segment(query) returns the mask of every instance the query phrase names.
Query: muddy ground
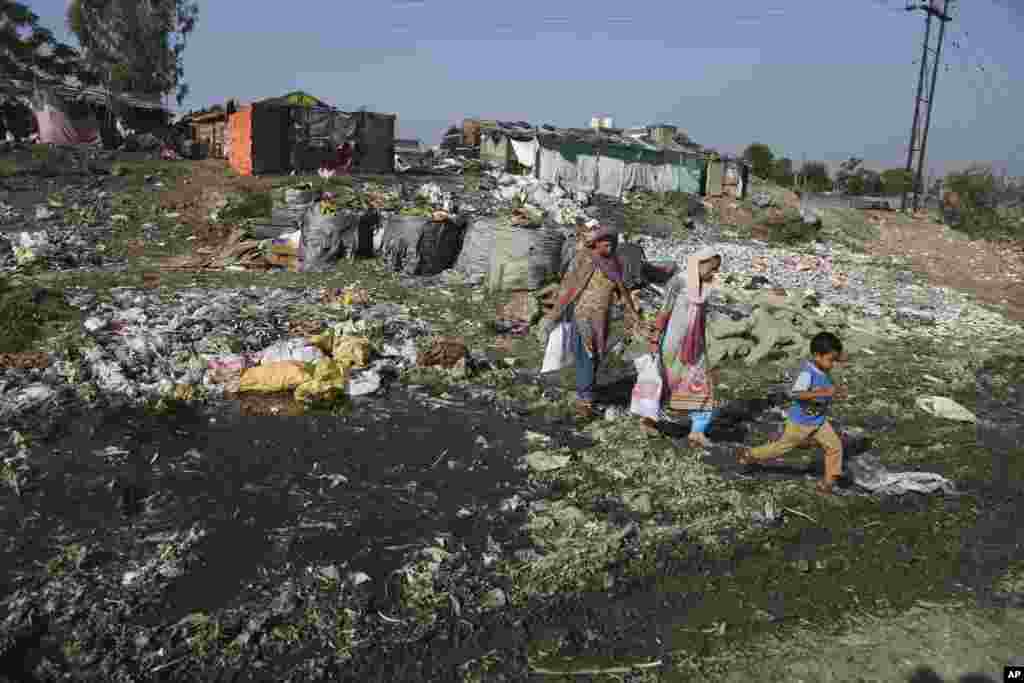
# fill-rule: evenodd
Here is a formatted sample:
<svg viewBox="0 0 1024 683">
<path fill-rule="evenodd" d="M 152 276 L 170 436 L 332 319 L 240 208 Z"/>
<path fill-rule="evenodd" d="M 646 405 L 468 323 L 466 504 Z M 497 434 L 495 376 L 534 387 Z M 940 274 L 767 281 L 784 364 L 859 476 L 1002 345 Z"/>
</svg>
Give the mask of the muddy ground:
<svg viewBox="0 0 1024 683">
<path fill-rule="evenodd" d="M 967 353 L 921 333 L 884 341 L 839 371 L 852 399 L 836 409 L 851 458 L 874 452 L 893 470 L 935 471 L 957 482 L 958 495 L 870 496 L 854 490 L 828 501 L 812 494 L 821 458 L 811 451 L 778 470 L 741 470 L 732 457 L 738 443 L 762 443 L 781 427 L 779 401 L 764 388 L 778 379 L 779 363 L 723 367 L 727 412 L 711 434 L 717 445 L 707 452 L 687 447 L 684 424 L 648 440 L 627 417 L 580 425 L 571 419 L 571 377 L 542 385 L 532 377 L 541 355 L 533 338 L 496 336 L 487 326 L 497 301 L 451 285 L 411 287 L 372 264 L 356 262 L 327 275 L 264 273 L 165 274 L 155 287 L 170 290 L 199 280 L 212 288 L 271 283 L 280 287 L 341 286 L 359 280 L 378 302 L 397 301 L 496 360 L 497 366 L 466 379 L 422 368 L 392 378 L 383 394 L 328 411 L 308 411 L 281 397 L 126 405 L 117 400 L 70 401 L 4 430 L 11 447 L 27 452 L 28 474 L 0 492 L 3 552 L 0 559 L 0 671 L 10 680 L 295 680 L 408 681 L 628 680 L 995 681 L 1011 658 L 1024 656 L 1024 567 L 1020 447 L 1012 427 L 1024 405 L 1024 361 L 1015 349 L 978 340 Z M 160 224 L 167 246 L 127 256 L 121 272 L 32 272 L 35 282 L 54 288 L 135 286 L 160 256 L 189 248 L 188 233 L 211 239 L 224 228 L 209 221 L 209 192 L 265 191 L 279 180 L 239 179 L 212 162 L 138 166 L 116 192 L 186 214 L 186 232 Z M 913 407 L 917 395 L 948 394 L 983 419 L 980 426 L 940 419 Z M 601 407 L 624 412 L 631 380 L 628 365 L 618 362 L 605 374 Z M 157 173 L 167 187 L 155 192 L 145 176 Z M 116 238 L 125 244 L 135 237 L 127 227 Z"/>
</svg>

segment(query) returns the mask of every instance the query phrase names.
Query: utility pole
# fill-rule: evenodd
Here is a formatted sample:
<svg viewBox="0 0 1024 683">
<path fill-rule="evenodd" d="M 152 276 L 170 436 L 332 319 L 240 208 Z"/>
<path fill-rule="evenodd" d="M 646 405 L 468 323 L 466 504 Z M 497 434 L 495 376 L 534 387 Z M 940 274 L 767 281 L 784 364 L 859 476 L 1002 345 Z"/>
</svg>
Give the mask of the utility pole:
<svg viewBox="0 0 1024 683">
<path fill-rule="evenodd" d="M 947 12 L 952 0 L 927 0 L 928 2 L 915 5 L 907 4 L 906 11 L 923 10 L 926 14 L 925 33 L 912 127 L 905 171 L 912 176 L 913 209 L 917 210 L 919 205 L 927 139 L 944 34 L 945 24 L 952 19 Z M 933 50 L 930 46 L 931 24 L 933 16 L 940 22 L 937 45 Z M 923 99 L 929 52 L 934 54 L 927 100 Z M 907 210 L 907 193 L 903 193 L 900 210 Z M 922 122 L 921 111 L 921 104 L 927 104 L 923 120 L 923 131 L 918 132 Z M 916 172 L 914 168 L 914 152 L 918 152 Z M 942 1 L 942 8 L 937 7 Z"/>
</svg>

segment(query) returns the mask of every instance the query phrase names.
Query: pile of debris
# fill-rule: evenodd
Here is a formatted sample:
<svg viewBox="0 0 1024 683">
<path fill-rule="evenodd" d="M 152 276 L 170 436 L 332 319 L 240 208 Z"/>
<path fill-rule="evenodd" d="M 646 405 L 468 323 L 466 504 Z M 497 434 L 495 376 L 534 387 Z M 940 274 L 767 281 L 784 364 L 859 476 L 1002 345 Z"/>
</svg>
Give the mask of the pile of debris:
<svg viewBox="0 0 1024 683">
<path fill-rule="evenodd" d="M 723 279 L 730 275 L 752 289 L 775 288 L 802 296 L 812 293 L 824 305 L 854 307 L 866 314 L 878 318 L 886 316 L 903 317 L 928 325 L 941 325 L 962 317 L 968 306 L 965 297 L 949 290 L 915 285 L 911 273 L 893 273 L 872 263 L 871 259 L 834 245 L 816 244 L 801 253 L 777 248 L 755 241 L 747 242 L 724 241 L 714 244 L 723 257 Z M 688 255 L 707 245 L 696 235 L 682 241 L 645 237 L 637 240 L 652 259 L 685 264 Z"/>
<path fill-rule="evenodd" d="M 591 193 L 575 188 L 566 189 L 559 184 L 542 182 L 530 176 L 520 176 L 488 170 L 487 174 L 498 186 L 490 191 L 492 196 L 506 203 L 513 203 L 539 211 L 548 218 L 559 225 L 568 226 L 575 225 L 577 218 L 584 216 L 583 208 L 590 204 L 592 197 Z"/>
<path fill-rule="evenodd" d="M 5 417 L 13 417 L 68 392 L 90 401 L 101 397 L 122 399 L 132 402 L 170 398 L 188 399 L 221 398 L 241 389 L 242 372 L 252 367 L 282 361 L 316 362 L 330 358 L 334 365 L 323 364 L 306 379 L 320 382 L 307 388 L 311 397 L 330 380 L 340 385 L 339 364 L 349 366 L 344 375 L 348 392 L 371 393 L 380 387 L 380 378 L 414 366 L 417 360 L 415 340 L 432 332 L 429 323 L 410 317 L 404 308 L 390 304 L 372 305 L 366 296 L 353 290 L 334 298 L 327 290 L 300 290 L 254 288 L 229 290 L 180 289 L 168 300 L 153 292 L 129 288 L 112 288 L 112 303 L 104 303 L 85 289 L 67 293 L 69 302 L 84 313 L 83 329 L 88 341 L 69 349 L 51 349 L 51 365 L 44 370 L 8 370 L 0 384 Z M 371 337 L 378 360 L 370 362 L 363 342 L 353 342 L 352 337 Z M 338 356 L 349 343 L 363 350 L 356 356 Z"/>
<path fill-rule="evenodd" d="M 0 233 L 0 271 L 10 271 L 26 263 L 43 264 L 49 269 L 62 271 L 108 269 L 122 263 L 121 259 L 108 253 L 107 246 L 116 231 L 131 219 L 115 204 L 116 194 L 110 190 L 105 177 L 94 177 L 84 182 L 65 185 L 59 191 L 49 192 L 46 201 L 33 206 L 31 211 L 24 212 L 0 202 L 0 216 L 8 229 L 6 233 Z M 152 221 L 142 223 L 140 238 L 158 240 L 159 226 Z M 145 177 L 145 190 L 153 192 L 163 189 L 164 184 L 157 175 Z M 172 212 L 162 215 L 162 219 L 175 220 L 181 216 Z M 15 187 L 20 191 L 36 191 L 36 185 Z"/>
</svg>

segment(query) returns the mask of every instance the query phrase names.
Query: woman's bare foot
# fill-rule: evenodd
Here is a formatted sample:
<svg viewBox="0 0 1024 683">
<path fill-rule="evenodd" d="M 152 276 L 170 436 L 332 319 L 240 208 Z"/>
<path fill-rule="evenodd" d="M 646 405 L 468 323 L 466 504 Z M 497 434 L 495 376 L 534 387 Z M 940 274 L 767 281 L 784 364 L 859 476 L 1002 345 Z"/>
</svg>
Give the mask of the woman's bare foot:
<svg viewBox="0 0 1024 683">
<path fill-rule="evenodd" d="M 690 444 L 702 448 L 710 448 L 713 444 L 703 433 L 697 432 L 691 432 L 688 437 Z"/>
<path fill-rule="evenodd" d="M 595 415 L 592 402 L 579 399 L 578 398 L 575 405 L 576 419 L 583 421 L 588 421 L 594 419 Z"/>
</svg>

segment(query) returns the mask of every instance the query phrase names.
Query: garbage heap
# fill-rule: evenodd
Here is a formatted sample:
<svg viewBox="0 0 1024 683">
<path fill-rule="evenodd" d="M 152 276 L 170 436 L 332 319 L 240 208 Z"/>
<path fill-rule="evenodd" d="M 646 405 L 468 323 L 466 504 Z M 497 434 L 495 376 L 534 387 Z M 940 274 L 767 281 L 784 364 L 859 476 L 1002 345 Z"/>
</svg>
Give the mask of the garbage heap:
<svg viewBox="0 0 1024 683">
<path fill-rule="evenodd" d="M 163 399 L 219 399 L 251 391 L 291 391 L 299 398 L 313 402 L 374 393 L 385 379 L 417 364 L 416 340 L 432 333 L 429 323 L 413 317 L 401 305 L 372 303 L 358 286 L 336 292 L 251 287 L 246 289 L 188 288 L 167 294 L 131 288 L 112 288 L 110 302 L 101 301 L 95 293 L 79 288 L 64 293 L 69 303 L 83 312 L 82 338 L 69 348 L 58 340 L 44 350 L 46 361 L 31 368 L 0 370 L 0 417 L 10 420 L 27 411 L 75 395 L 77 400 L 135 403 Z"/>
</svg>

